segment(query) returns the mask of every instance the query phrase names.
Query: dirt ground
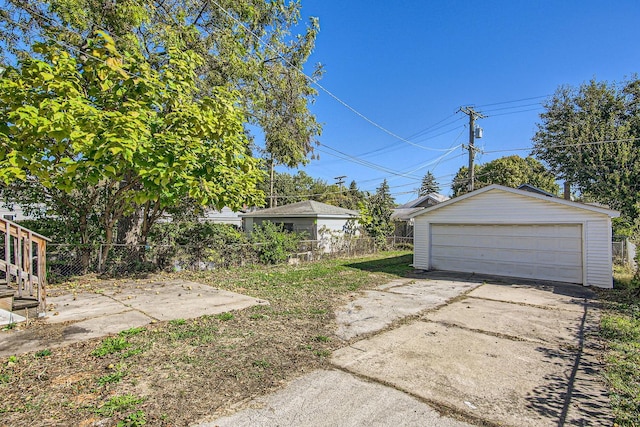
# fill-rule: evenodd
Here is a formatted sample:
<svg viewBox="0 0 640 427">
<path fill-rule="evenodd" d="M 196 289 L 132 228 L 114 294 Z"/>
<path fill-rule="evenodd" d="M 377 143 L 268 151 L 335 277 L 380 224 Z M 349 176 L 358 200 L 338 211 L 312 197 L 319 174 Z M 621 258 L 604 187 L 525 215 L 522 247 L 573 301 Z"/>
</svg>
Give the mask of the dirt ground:
<svg viewBox="0 0 640 427">
<path fill-rule="evenodd" d="M 348 301 L 353 290 L 377 286 L 397 276 L 384 272 L 348 267 L 346 261 L 297 268 L 281 267 L 244 272 L 230 271 L 213 274 L 184 273 L 180 278 L 268 300 L 270 304 L 216 315 L 208 315 L 193 319 L 160 321 L 107 338 L 95 338 L 55 348 L 43 348 L 29 353 L 0 358 L 0 426 L 78 426 L 142 425 L 140 419 L 153 426 L 187 426 L 208 417 L 221 415 L 252 398 L 272 391 L 302 374 L 328 366 L 328 356 L 345 343 L 333 335 L 335 330 L 334 310 Z M 117 281 L 102 281 L 90 278 L 53 290 L 52 294 L 80 292 L 90 290 L 107 293 L 116 291 L 121 284 Z M 37 321 L 28 326 L 30 334 L 46 336 L 60 334 L 68 325 L 64 322 L 52 325 Z M 389 260 L 391 270 L 409 271 L 407 255 Z M 126 343 L 124 349 L 113 346 L 114 342 Z M 98 352 L 106 348 L 106 355 Z"/>
</svg>

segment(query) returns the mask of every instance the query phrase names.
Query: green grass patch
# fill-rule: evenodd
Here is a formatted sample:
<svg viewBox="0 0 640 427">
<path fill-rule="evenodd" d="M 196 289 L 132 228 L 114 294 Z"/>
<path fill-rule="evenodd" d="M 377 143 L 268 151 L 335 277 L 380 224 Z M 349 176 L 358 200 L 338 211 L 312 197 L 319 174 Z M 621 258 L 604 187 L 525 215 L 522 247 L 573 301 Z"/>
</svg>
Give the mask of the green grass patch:
<svg viewBox="0 0 640 427">
<path fill-rule="evenodd" d="M 138 410 L 128 415 L 121 421 L 117 422 L 117 427 L 137 427 L 146 425 L 147 421 L 145 412 L 141 411 L 142 410 Z"/>
<path fill-rule="evenodd" d="M 610 398 L 615 417 L 616 424 L 621 427 L 637 427 L 640 423 L 640 290 L 634 282 L 631 274 L 626 271 L 615 271 L 614 276 L 614 290 L 601 291 L 601 297 L 606 307 L 605 312 L 601 319 L 600 337 L 606 342 L 605 375 L 610 391 Z"/>
<path fill-rule="evenodd" d="M 95 349 L 92 353 L 93 356 L 100 357 L 104 357 L 108 355 L 120 352 L 126 349 L 132 345 L 126 338 L 119 336 L 114 337 L 108 337 L 103 340 L 98 348 Z"/>
<path fill-rule="evenodd" d="M 134 336 L 140 334 L 145 331 L 145 328 L 141 327 L 136 327 L 121 331 L 118 335 L 122 337 L 129 337 Z"/>
<path fill-rule="evenodd" d="M 201 318 L 188 322 L 173 324 L 168 330 L 171 341 L 178 342 L 186 342 L 194 346 L 202 345 L 216 341 L 218 337 L 218 325 L 215 319 L 218 317 L 206 316 L 201 317 Z"/>
<path fill-rule="evenodd" d="M 131 394 L 127 394 L 119 396 L 115 396 L 109 399 L 101 406 L 95 410 L 95 414 L 96 413 L 103 416 L 111 417 L 120 412 L 124 412 L 135 407 L 144 401 L 144 399 Z"/>
<path fill-rule="evenodd" d="M 110 384 L 119 383 L 125 375 L 125 372 L 120 371 L 116 371 L 116 372 L 98 378 L 98 384 L 102 386 L 108 384 Z"/>
<path fill-rule="evenodd" d="M 252 362 L 252 366 L 264 369 L 271 367 L 271 363 L 264 359 L 259 359 L 261 360 L 256 360 Z"/>
<path fill-rule="evenodd" d="M 220 320 L 223 321 L 228 321 L 233 319 L 234 317 L 235 316 L 231 313 L 229 312 L 225 312 L 223 313 L 217 314 L 215 317 Z"/>
<path fill-rule="evenodd" d="M 42 349 L 44 350 L 37 351 L 34 356 L 37 358 L 42 358 L 50 356 L 52 353 L 53 352 L 49 349 Z"/>
</svg>

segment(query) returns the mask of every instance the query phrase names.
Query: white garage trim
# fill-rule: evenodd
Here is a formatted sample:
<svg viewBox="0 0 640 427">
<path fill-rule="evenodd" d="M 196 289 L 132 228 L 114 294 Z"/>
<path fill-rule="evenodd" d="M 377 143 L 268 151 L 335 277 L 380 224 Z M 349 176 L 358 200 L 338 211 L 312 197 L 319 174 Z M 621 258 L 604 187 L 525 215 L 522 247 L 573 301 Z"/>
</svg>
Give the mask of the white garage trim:
<svg viewBox="0 0 640 427">
<path fill-rule="evenodd" d="M 414 267 L 418 269 L 442 269 L 567 282 L 604 287 L 612 287 L 611 218 L 619 216 L 618 212 L 599 206 L 592 206 L 557 198 L 496 185 L 491 185 L 420 211 L 410 216 L 414 219 Z M 555 239 L 547 234 L 554 234 L 554 230 L 564 237 Z"/>
<path fill-rule="evenodd" d="M 556 280 L 574 283 L 583 283 L 583 234 L 581 224 L 432 224 L 430 240 L 431 267 L 435 270 L 447 270 L 548 280 Z"/>
</svg>

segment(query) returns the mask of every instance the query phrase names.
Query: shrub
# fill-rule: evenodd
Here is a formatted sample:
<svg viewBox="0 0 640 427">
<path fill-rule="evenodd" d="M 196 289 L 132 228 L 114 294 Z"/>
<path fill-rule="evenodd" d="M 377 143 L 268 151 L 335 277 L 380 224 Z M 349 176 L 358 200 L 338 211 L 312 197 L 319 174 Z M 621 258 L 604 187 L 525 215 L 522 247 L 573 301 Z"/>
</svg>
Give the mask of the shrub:
<svg viewBox="0 0 640 427">
<path fill-rule="evenodd" d="M 251 235 L 251 241 L 254 245 L 259 258 L 264 264 L 276 264 L 286 261 L 290 254 L 296 252 L 300 241 L 304 238 L 304 234 L 285 232 L 282 225 L 275 224 L 269 221 L 265 221 L 260 225 L 256 225 Z"/>
</svg>

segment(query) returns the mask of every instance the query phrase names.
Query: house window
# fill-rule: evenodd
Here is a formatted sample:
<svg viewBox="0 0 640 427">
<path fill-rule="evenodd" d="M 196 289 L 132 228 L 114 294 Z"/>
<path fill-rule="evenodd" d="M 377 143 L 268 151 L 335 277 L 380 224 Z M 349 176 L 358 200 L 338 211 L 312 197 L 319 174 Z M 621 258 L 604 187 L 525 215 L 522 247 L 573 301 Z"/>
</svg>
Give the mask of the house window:
<svg viewBox="0 0 640 427">
<path fill-rule="evenodd" d="M 10 221 L 14 221 L 15 219 L 15 215 L 9 214 L 5 214 L 4 213 L 3 218 Z"/>
<path fill-rule="evenodd" d="M 292 223 L 278 223 L 278 226 L 282 227 L 284 231 L 291 232 L 295 231 L 294 230 L 294 224 Z"/>
</svg>

